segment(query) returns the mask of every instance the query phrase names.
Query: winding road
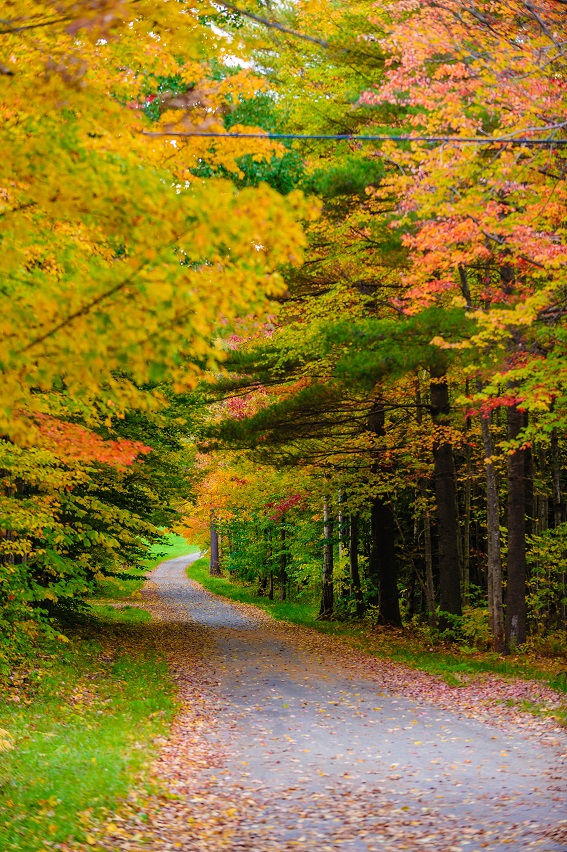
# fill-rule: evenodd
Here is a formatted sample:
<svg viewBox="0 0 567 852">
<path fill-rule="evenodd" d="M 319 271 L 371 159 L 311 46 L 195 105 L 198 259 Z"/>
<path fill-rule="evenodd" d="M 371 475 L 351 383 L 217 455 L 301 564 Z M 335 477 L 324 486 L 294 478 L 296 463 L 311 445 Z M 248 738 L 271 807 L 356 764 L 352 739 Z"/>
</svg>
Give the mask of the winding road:
<svg viewBox="0 0 567 852">
<path fill-rule="evenodd" d="M 441 688 L 435 678 L 359 653 L 340 641 L 313 631 L 275 622 L 256 609 L 216 598 L 186 576 L 185 568 L 196 556 L 164 561 L 151 575 L 163 609 L 160 617 L 170 636 L 175 634 L 173 666 L 187 709 L 156 767 L 177 801 L 163 801 L 153 816 L 154 834 L 149 846 L 156 849 L 216 850 L 351 850 L 355 852 L 382 852 L 429 849 L 438 852 L 480 852 L 484 850 L 567 852 L 567 738 L 559 731 L 532 730 L 496 715 L 470 719 L 457 704 L 447 707 L 447 693 L 457 696 L 461 690 Z M 185 665 L 183 646 L 192 652 Z M 431 681 L 431 697 L 424 687 Z M 435 700 L 439 688 L 444 700 Z"/>
</svg>

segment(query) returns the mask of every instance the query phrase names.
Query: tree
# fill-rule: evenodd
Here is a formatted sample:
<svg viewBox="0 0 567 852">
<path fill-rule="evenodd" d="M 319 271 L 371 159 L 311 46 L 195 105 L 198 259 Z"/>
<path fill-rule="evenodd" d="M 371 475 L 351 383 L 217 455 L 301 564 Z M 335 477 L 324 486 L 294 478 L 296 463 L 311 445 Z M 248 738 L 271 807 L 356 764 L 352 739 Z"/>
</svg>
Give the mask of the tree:
<svg viewBox="0 0 567 852">
<path fill-rule="evenodd" d="M 284 285 L 277 267 L 299 261 L 304 240 L 300 219 L 315 211 L 297 192 L 285 198 L 266 185 L 237 188 L 231 180 L 196 174 L 204 155 L 218 169 L 235 170 L 240 157 L 272 158 L 281 148 L 271 143 L 236 142 L 222 151 L 203 138 L 172 146 L 167 131 L 174 126 L 220 126 L 233 105 L 258 93 L 263 84 L 252 72 L 234 70 L 217 79 L 215 68 L 223 63 L 225 43 L 198 10 L 159 2 L 93 4 L 86 2 L 52 5 L 16 0 L 2 22 L 2 161 L 0 165 L 2 236 L 0 462 L 4 511 L 0 544 L 5 611 L 31 614 L 27 603 L 55 602 L 63 597 L 80 599 L 89 587 L 86 551 L 105 569 L 115 571 L 119 547 L 128 551 L 127 532 L 142 546 L 133 530 L 140 517 L 131 497 L 144 476 L 136 459 L 159 456 L 154 434 L 151 445 L 121 437 L 121 423 L 138 416 L 152 419 L 171 402 L 171 387 L 179 393 L 195 385 L 197 377 L 224 357 L 215 342 L 218 327 L 243 314 L 262 312 Z M 140 534 L 156 528 L 149 520 L 140 525 Z"/>
</svg>

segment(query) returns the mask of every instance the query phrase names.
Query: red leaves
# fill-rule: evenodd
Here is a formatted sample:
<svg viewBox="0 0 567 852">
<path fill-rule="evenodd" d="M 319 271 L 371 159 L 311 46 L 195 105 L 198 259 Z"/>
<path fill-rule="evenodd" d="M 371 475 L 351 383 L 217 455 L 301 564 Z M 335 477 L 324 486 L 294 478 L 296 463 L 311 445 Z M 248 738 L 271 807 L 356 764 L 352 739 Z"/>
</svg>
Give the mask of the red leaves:
<svg viewBox="0 0 567 852">
<path fill-rule="evenodd" d="M 253 416 L 267 404 L 268 395 L 266 391 L 262 386 L 258 386 L 255 390 L 242 396 L 231 397 L 226 401 L 225 406 L 226 413 L 231 419 L 238 420 L 243 420 Z"/>
<path fill-rule="evenodd" d="M 131 101 L 126 104 L 127 108 L 132 109 L 143 109 L 148 106 L 157 99 L 157 95 L 153 94 L 146 97 L 143 102 L 139 101 Z"/>
<path fill-rule="evenodd" d="M 286 513 L 288 511 L 302 501 L 302 495 L 296 493 L 276 503 L 270 503 L 265 507 L 268 509 L 273 509 L 273 514 L 269 515 L 270 520 L 276 521 L 281 520 Z"/>
<path fill-rule="evenodd" d="M 44 446 L 54 450 L 64 462 L 102 463 L 115 468 L 130 467 L 139 455 L 151 453 L 151 448 L 139 442 L 127 440 L 105 440 L 95 433 L 79 425 L 62 421 L 54 417 L 43 414 L 34 414 L 33 418 L 38 425 L 38 430 Z"/>
</svg>

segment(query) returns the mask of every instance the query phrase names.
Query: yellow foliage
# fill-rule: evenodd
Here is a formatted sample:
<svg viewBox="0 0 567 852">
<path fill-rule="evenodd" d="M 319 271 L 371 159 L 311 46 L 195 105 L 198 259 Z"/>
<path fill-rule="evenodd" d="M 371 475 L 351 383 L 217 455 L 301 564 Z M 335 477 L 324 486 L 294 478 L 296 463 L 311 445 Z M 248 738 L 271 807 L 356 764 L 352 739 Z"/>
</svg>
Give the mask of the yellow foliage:
<svg viewBox="0 0 567 852">
<path fill-rule="evenodd" d="M 282 292 L 284 285 L 276 270 L 280 264 L 299 263 L 304 240 L 300 219 L 313 217 L 315 208 L 296 193 L 285 199 L 266 186 L 238 191 L 230 181 L 197 179 L 191 172 L 204 156 L 214 165 L 236 170 L 235 160 L 244 153 L 269 158 L 282 147 L 268 140 L 228 140 L 220 146 L 205 138 L 173 140 L 152 132 L 165 129 L 222 126 L 222 116 L 231 103 L 260 91 L 265 84 L 247 68 L 216 82 L 209 72 L 209 62 L 224 51 L 223 39 L 200 19 L 202 11 L 180 4 L 146 0 L 133 4 L 112 0 L 97 5 L 81 0 L 58 5 L 55 19 L 52 4 L 13 0 L 4 15 L 1 61 L 5 63 L 0 100 L 2 159 L 0 163 L 0 213 L 3 223 L 0 363 L 3 373 L 0 430 L 16 442 L 35 443 L 38 439 L 28 415 L 38 409 L 48 413 L 61 406 L 60 387 L 64 384 L 66 398 L 81 400 L 82 414 L 91 411 L 99 420 L 121 415 L 128 407 L 153 405 L 139 385 L 168 375 L 179 389 L 193 386 L 203 361 L 213 368 L 223 356 L 214 342 L 214 327 L 241 314 L 265 310 L 267 299 Z M 156 75 L 178 75 L 191 86 L 184 95 L 161 92 L 162 118 L 153 126 L 141 111 L 145 92 Z"/>
<path fill-rule="evenodd" d="M 14 741 L 12 736 L 7 730 L 0 728 L 0 752 L 8 751 L 14 748 Z"/>
</svg>

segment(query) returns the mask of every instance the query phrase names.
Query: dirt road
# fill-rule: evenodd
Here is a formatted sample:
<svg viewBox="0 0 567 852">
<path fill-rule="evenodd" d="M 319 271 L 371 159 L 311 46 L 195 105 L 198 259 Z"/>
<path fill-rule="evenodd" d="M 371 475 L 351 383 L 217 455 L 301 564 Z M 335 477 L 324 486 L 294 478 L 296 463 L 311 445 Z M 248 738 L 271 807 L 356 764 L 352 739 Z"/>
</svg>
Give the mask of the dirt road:
<svg viewBox="0 0 567 852">
<path fill-rule="evenodd" d="M 138 848 L 198 850 L 279 850 L 349 850 L 363 852 L 428 849 L 437 852 L 479 852 L 485 850 L 564 852 L 567 848 L 567 738 L 561 730 L 494 704 L 483 694 L 495 684 L 450 689 L 436 678 L 357 652 L 337 640 L 311 631 L 275 622 L 254 608 L 233 605 L 212 595 L 185 577 L 190 556 L 164 562 L 151 576 L 160 599 L 153 599 L 154 615 L 161 619 L 166 650 L 181 690 L 184 709 L 155 769 L 170 793 L 151 806 L 138 834 Z"/>
</svg>

